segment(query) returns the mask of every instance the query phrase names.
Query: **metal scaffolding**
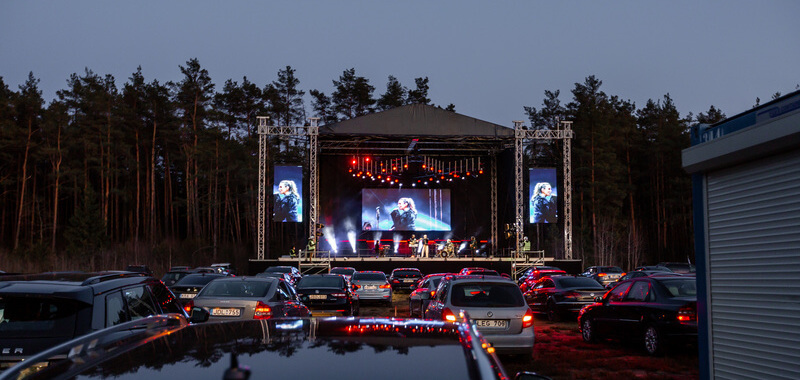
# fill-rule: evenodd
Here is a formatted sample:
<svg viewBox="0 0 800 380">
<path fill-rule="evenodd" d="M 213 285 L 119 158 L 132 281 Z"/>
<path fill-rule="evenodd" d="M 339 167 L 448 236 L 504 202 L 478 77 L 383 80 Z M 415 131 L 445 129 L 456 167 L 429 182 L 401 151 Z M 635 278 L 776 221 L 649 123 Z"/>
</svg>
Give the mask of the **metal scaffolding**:
<svg viewBox="0 0 800 380">
<path fill-rule="evenodd" d="M 533 130 L 523 129 L 523 121 L 514 121 L 515 135 L 515 188 L 516 192 L 515 239 L 515 251 L 518 256 L 521 251 L 521 237 L 523 230 L 523 216 L 526 202 L 524 200 L 524 179 L 523 175 L 524 163 L 524 140 L 563 140 L 563 170 L 564 184 L 563 188 L 564 210 L 564 239 L 565 259 L 573 260 L 572 243 L 572 192 L 571 169 L 571 140 L 574 135 L 571 127 L 572 121 L 560 121 L 562 129 L 550 130 Z"/>
</svg>

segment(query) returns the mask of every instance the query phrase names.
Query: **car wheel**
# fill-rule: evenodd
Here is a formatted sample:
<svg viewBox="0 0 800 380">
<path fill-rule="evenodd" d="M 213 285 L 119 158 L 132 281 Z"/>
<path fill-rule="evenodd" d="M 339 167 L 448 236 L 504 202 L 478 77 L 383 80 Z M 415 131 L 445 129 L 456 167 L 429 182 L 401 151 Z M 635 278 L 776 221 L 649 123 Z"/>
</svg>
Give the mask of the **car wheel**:
<svg viewBox="0 0 800 380">
<path fill-rule="evenodd" d="M 551 322 L 558 322 L 562 319 L 558 311 L 554 302 L 549 302 L 547 306 L 546 312 L 548 320 Z"/>
<path fill-rule="evenodd" d="M 648 354 L 656 356 L 656 355 L 660 355 L 663 351 L 663 347 L 664 343 L 662 338 L 657 328 L 653 325 L 649 325 L 645 330 L 643 336 L 644 343 L 644 347 Z"/>
<path fill-rule="evenodd" d="M 582 337 L 585 342 L 597 342 L 597 337 L 594 328 L 595 327 L 594 323 L 591 319 L 587 318 L 582 321 L 581 326 L 581 331 Z"/>
</svg>

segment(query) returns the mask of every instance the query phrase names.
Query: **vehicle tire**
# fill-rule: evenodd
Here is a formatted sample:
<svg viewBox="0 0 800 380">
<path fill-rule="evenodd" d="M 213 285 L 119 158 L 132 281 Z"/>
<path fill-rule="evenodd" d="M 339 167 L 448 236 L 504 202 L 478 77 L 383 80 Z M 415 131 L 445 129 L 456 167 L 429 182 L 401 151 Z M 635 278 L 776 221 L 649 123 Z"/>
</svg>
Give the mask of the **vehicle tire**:
<svg viewBox="0 0 800 380">
<path fill-rule="evenodd" d="M 561 316 L 558 311 L 554 302 L 550 301 L 552 302 L 549 302 L 546 309 L 546 313 L 547 317 L 550 322 L 557 322 L 561 321 Z"/>
<path fill-rule="evenodd" d="M 581 325 L 581 334 L 584 341 L 590 343 L 597 342 L 598 338 L 595 329 L 595 324 L 592 320 L 587 318 L 587 319 L 582 320 Z"/>
<path fill-rule="evenodd" d="M 648 325 L 645 329 L 643 335 L 643 341 L 645 350 L 648 354 L 653 356 L 657 356 L 662 354 L 664 349 L 664 342 L 659 330 L 653 325 Z"/>
</svg>

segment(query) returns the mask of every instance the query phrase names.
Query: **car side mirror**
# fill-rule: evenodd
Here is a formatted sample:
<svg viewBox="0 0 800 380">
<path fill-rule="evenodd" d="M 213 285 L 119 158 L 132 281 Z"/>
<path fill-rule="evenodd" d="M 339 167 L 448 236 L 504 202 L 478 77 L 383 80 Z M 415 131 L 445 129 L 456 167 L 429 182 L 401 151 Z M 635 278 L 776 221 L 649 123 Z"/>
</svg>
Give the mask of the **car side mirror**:
<svg viewBox="0 0 800 380">
<path fill-rule="evenodd" d="M 420 298 L 423 300 L 430 300 L 431 298 L 431 292 L 425 291 L 427 292 L 421 292 L 420 294 Z"/>
<path fill-rule="evenodd" d="M 198 307 L 194 307 L 191 312 L 191 316 L 189 321 L 192 323 L 200 323 L 208 321 L 210 315 L 209 314 L 205 309 Z"/>
</svg>

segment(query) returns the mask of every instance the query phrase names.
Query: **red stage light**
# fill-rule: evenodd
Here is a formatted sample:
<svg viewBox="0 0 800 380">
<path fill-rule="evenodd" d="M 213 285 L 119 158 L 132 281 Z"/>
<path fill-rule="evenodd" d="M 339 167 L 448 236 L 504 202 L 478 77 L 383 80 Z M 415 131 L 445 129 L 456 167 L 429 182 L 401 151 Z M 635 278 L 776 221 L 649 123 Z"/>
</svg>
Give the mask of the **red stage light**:
<svg viewBox="0 0 800 380">
<path fill-rule="evenodd" d="M 392 170 L 397 170 L 396 166 L 394 166 L 393 165 Z"/>
<path fill-rule="evenodd" d="M 404 168 L 407 169 L 408 167 L 407 163 L 406 165 L 405 163 Z"/>
<path fill-rule="evenodd" d="M 469 172 L 466 173 L 467 177 L 468 176 L 472 174 Z"/>
<path fill-rule="evenodd" d="M 366 162 L 369 162 L 370 160 L 369 156 L 368 158 L 367 156 L 365 159 Z"/>
<path fill-rule="evenodd" d="M 424 165 L 423 163 L 422 168 L 425 169 L 426 167 L 425 163 Z"/>
<path fill-rule="evenodd" d="M 357 164 L 357 160 L 355 158 L 352 162 L 353 165 L 356 165 Z"/>
</svg>

